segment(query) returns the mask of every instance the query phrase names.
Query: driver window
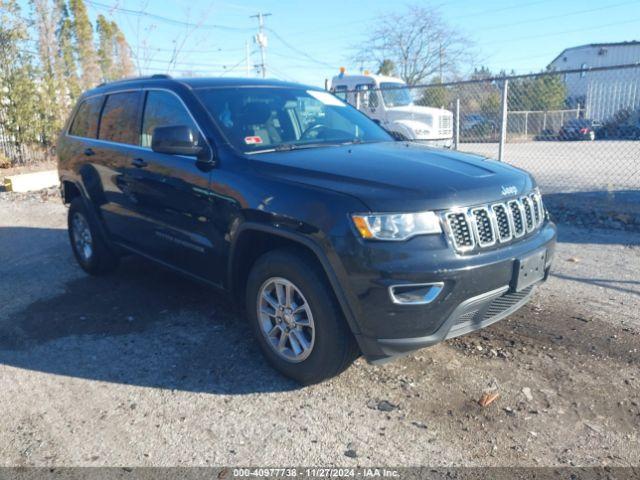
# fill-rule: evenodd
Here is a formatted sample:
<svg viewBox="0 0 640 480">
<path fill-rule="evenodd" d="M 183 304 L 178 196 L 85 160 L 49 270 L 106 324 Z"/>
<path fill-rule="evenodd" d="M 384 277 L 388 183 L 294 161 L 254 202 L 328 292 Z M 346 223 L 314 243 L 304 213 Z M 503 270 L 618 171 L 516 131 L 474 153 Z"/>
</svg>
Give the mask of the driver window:
<svg viewBox="0 0 640 480">
<path fill-rule="evenodd" d="M 157 91 L 153 90 L 148 92 L 144 110 L 141 143 L 142 147 L 150 147 L 153 131 L 156 127 L 165 126 L 173 126 L 182 125 L 190 127 L 195 134 L 200 132 L 183 104 L 174 94 L 164 91 Z"/>
<path fill-rule="evenodd" d="M 337 85 L 334 89 L 334 95 L 342 100 L 346 102 L 347 100 L 347 86 L 345 85 Z"/>
<path fill-rule="evenodd" d="M 301 130 L 303 132 L 314 125 L 323 123 L 323 119 L 325 114 L 322 104 L 313 98 L 308 97 L 298 98 L 298 114 Z"/>
<path fill-rule="evenodd" d="M 375 84 L 367 83 L 369 84 L 360 84 L 355 87 L 356 93 L 358 97 L 358 101 L 357 108 L 362 109 L 366 109 L 375 110 L 379 105 L 379 100 L 378 93 L 375 89 Z"/>
</svg>

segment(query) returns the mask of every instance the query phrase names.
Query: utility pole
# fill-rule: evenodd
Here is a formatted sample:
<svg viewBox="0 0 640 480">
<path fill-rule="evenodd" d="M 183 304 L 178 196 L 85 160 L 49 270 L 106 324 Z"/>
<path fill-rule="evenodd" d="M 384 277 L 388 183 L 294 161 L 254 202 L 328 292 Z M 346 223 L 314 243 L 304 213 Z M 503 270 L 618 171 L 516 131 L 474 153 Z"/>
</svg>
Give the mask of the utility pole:
<svg viewBox="0 0 640 480">
<path fill-rule="evenodd" d="M 250 17 L 258 19 L 258 33 L 254 36 L 254 40 L 256 44 L 260 47 L 261 59 L 260 68 L 263 78 L 267 77 L 266 76 L 266 59 L 267 37 L 264 31 L 264 17 L 272 15 L 269 13 L 259 13 Z"/>
<path fill-rule="evenodd" d="M 245 40 L 246 60 L 246 76 L 249 77 L 251 76 L 250 52 L 249 40 Z"/>
<path fill-rule="evenodd" d="M 439 82 L 443 84 L 443 49 L 442 42 L 440 42 L 439 49 Z"/>
</svg>

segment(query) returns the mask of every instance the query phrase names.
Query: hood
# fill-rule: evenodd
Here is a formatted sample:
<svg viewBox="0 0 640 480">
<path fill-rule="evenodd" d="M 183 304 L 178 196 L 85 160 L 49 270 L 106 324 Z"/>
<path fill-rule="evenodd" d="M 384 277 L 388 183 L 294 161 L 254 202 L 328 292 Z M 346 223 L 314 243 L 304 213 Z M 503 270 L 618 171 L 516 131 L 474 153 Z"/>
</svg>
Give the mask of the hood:
<svg viewBox="0 0 640 480">
<path fill-rule="evenodd" d="M 444 114 L 451 114 L 446 110 L 437 108 L 413 105 L 409 105 L 407 106 L 398 106 L 387 109 L 387 118 L 390 120 L 410 120 L 425 123 L 431 127 L 436 127 L 435 119 Z"/>
<path fill-rule="evenodd" d="M 382 142 L 377 143 L 332 147 L 326 147 L 251 155 L 250 159 L 262 173 L 275 176 L 282 179 L 348 194 L 359 199 L 375 212 L 396 212 L 444 209 L 501 200 L 503 188 L 512 191 L 514 186 L 518 194 L 529 192 L 534 186 L 533 180 L 526 172 L 499 162 L 472 155 L 403 142 Z"/>
</svg>

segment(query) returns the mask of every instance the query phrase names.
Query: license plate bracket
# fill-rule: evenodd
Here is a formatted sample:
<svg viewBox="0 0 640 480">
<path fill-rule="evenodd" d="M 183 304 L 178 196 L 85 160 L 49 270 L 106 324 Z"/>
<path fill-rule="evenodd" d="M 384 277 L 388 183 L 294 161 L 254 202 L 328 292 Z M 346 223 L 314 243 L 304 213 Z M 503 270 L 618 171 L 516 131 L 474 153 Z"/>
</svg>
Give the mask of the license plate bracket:
<svg viewBox="0 0 640 480">
<path fill-rule="evenodd" d="M 534 284 L 544 279 L 547 254 L 546 249 L 540 249 L 526 256 L 516 260 L 514 267 L 513 285 L 513 289 L 517 292 L 521 291 Z"/>
</svg>

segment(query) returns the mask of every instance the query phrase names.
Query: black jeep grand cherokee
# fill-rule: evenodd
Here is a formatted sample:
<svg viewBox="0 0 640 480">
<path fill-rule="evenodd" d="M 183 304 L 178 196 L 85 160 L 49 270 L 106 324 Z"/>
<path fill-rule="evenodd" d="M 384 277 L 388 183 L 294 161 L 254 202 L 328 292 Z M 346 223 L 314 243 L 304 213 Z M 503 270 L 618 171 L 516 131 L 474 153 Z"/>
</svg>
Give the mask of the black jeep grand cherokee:
<svg viewBox="0 0 640 480">
<path fill-rule="evenodd" d="M 378 124 L 323 90 L 295 84 L 249 79 L 174 79 L 158 76 L 104 84 L 82 96 L 58 143 L 59 167 L 64 203 L 70 204 L 68 225 L 72 249 L 81 267 L 93 275 L 114 270 L 119 254 L 133 252 L 232 293 L 244 303 L 248 320 L 267 359 L 277 370 L 303 383 L 313 383 L 340 373 L 361 353 L 370 361 L 382 361 L 486 326 L 519 309 L 548 274 L 557 231 L 548 219 L 533 178 L 521 170 L 483 158 L 393 140 Z"/>
</svg>

